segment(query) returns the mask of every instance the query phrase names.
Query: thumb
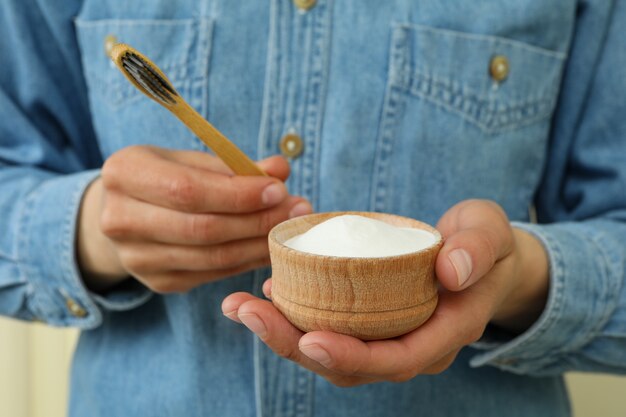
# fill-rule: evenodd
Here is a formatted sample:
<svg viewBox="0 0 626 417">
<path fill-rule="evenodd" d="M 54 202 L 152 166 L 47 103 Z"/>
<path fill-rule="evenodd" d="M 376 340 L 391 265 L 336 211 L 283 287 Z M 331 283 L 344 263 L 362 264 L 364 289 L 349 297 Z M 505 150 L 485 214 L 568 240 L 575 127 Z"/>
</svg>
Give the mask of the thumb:
<svg viewBox="0 0 626 417">
<path fill-rule="evenodd" d="M 491 202 L 478 200 L 471 200 L 456 205 L 445 214 L 440 221 L 440 225 L 444 225 L 442 233 L 446 240 L 438 255 L 436 262 L 436 273 L 439 280 L 446 289 L 456 291 L 469 287 L 489 272 L 497 262 L 512 252 L 514 239 L 512 230 L 504 211 L 497 205 Z"/>
</svg>

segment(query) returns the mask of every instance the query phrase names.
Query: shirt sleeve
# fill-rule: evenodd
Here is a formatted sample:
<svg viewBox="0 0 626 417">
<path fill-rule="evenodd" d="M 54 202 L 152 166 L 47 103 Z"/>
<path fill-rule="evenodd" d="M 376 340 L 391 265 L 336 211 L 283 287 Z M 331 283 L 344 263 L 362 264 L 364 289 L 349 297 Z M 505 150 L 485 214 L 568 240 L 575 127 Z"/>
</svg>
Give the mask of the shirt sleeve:
<svg viewBox="0 0 626 417">
<path fill-rule="evenodd" d="M 578 27 L 575 34 L 559 107 L 556 115 L 544 179 L 537 195 L 536 205 L 539 224 L 517 223 L 513 225 L 529 232 L 541 241 L 549 256 L 550 268 L 550 289 L 546 307 L 537 322 L 521 335 L 513 338 L 490 329 L 475 347 L 484 350 L 472 359 L 472 366 L 491 365 L 519 374 L 552 375 L 571 370 L 616 373 L 626 373 L 626 234 L 626 76 L 626 38 L 621 29 L 626 23 L 626 2 L 606 2 L 601 9 L 590 1 L 580 5 Z"/>
<path fill-rule="evenodd" d="M 26 320 L 39 320 L 53 325 L 92 328 L 101 323 L 103 310 L 124 310 L 142 304 L 151 294 L 136 281 L 128 282 L 106 295 L 91 294 L 83 284 L 76 260 L 75 236 L 78 213 L 85 188 L 98 176 L 102 161 L 91 124 L 85 85 L 81 73 L 79 55 L 71 20 L 80 6 L 80 0 L 59 3 L 26 1 L 0 3 L 0 60 L 3 64 L 0 75 L 0 212 L 0 314 Z"/>
</svg>

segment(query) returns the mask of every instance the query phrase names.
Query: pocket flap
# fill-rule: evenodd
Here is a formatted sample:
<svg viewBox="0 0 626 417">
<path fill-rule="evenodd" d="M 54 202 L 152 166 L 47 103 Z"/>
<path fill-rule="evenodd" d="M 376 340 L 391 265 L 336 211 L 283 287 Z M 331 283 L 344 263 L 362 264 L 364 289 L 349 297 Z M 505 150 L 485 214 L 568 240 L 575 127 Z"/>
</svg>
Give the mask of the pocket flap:
<svg viewBox="0 0 626 417">
<path fill-rule="evenodd" d="M 494 131 L 534 122 L 551 114 L 557 98 L 565 54 L 560 52 L 548 50 L 517 41 L 494 36 L 472 34 L 417 25 L 395 24 L 393 31 L 390 71 L 391 85 L 408 93 L 433 102 L 473 122 L 486 131 Z M 508 74 L 504 80 L 498 82 L 490 75 L 490 63 L 495 56 L 503 56 L 508 63 Z"/>
<path fill-rule="evenodd" d="M 102 94 L 117 103 L 139 93 L 123 76 L 106 54 L 105 46 L 106 38 L 112 36 L 119 42 L 128 44 L 147 56 L 159 67 L 163 70 L 173 84 L 184 81 L 189 81 L 204 77 L 208 71 L 208 46 L 210 42 L 212 22 L 208 19 L 154 20 L 101 20 L 91 21 L 76 19 L 75 24 L 82 56 L 82 63 L 89 88 Z"/>
</svg>

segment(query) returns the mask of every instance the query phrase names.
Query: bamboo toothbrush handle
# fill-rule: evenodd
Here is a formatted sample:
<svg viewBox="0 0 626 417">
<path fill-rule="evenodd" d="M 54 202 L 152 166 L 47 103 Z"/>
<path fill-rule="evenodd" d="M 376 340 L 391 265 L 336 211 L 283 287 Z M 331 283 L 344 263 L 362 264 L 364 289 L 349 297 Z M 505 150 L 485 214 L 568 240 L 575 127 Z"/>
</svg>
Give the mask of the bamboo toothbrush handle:
<svg viewBox="0 0 626 417">
<path fill-rule="evenodd" d="M 243 152 L 212 125 L 192 108 L 188 103 L 183 100 L 178 100 L 176 104 L 167 108 L 180 120 L 220 158 L 238 175 L 268 176 L 262 169 L 261 169 Z"/>
<path fill-rule="evenodd" d="M 165 75 L 152 61 L 128 45 L 119 43 L 113 46 L 110 56 L 113 61 L 131 83 L 144 94 L 169 110 L 189 128 L 233 170 L 236 175 L 268 176 L 233 143 L 223 135 L 199 114 L 178 94 Z"/>
</svg>

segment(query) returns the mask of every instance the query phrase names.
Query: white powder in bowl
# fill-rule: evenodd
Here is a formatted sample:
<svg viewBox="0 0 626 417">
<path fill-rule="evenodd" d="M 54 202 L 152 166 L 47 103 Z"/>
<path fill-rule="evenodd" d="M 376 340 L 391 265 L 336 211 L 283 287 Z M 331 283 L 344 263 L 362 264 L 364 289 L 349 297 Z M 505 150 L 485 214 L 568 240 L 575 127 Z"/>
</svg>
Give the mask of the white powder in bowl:
<svg viewBox="0 0 626 417">
<path fill-rule="evenodd" d="M 285 246 L 304 252 L 321 255 L 344 257 L 380 257 L 395 256 L 418 251 L 433 245 L 436 241 L 436 236 L 427 231 L 418 229 L 397 227 L 378 220 L 356 215 L 340 215 L 325 221 L 313 227 L 303 234 L 294 237 L 284 242 Z"/>
</svg>

